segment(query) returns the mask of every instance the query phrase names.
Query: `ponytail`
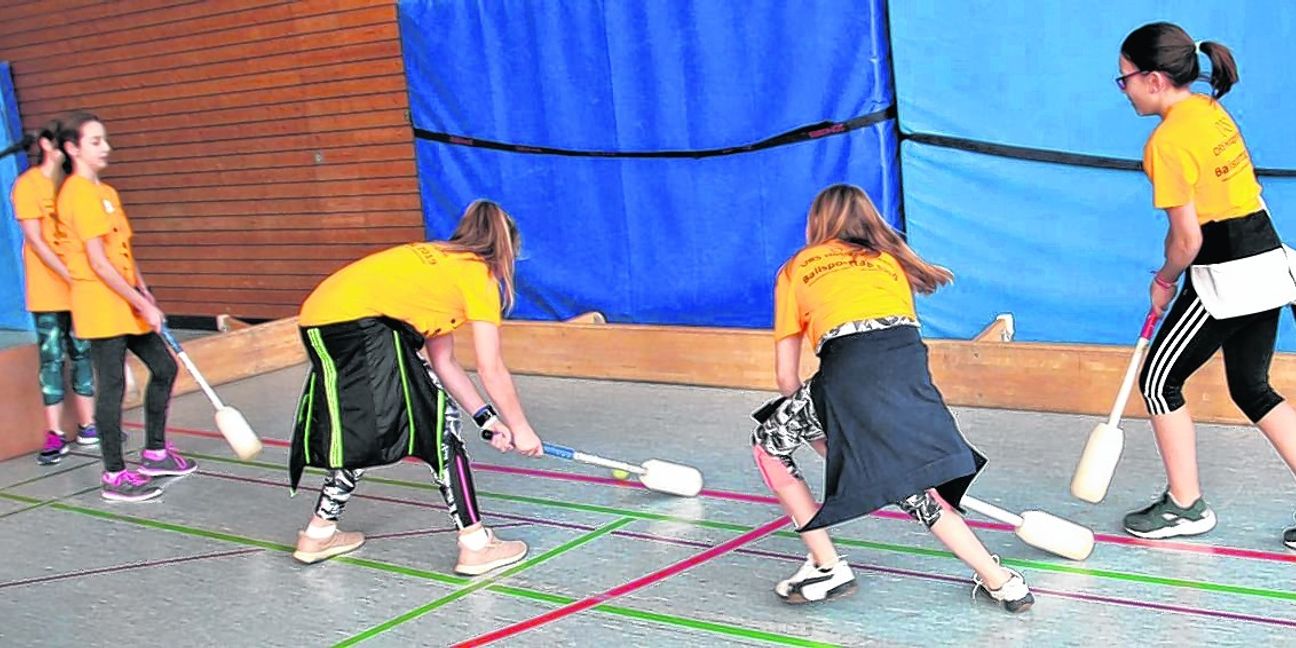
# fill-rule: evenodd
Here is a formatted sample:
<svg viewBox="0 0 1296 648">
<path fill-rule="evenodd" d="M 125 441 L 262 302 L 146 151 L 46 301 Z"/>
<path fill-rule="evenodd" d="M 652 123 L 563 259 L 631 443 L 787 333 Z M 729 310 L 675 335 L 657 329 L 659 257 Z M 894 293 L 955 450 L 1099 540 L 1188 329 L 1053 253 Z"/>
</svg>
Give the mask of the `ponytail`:
<svg viewBox="0 0 1296 648">
<path fill-rule="evenodd" d="M 1204 41 L 1199 46 L 1200 51 L 1211 60 L 1211 71 L 1209 82 L 1213 90 L 1213 97 L 1218 99 L 1227 94 L 1239 78 L 1235 60 L 1230 50 L 1222 44 L 1211 41 Z"/>
<path fill-rule="evenodd" d="M 0 159 L 16 153 L 20 151 L 25 151 L 30 149 L 37 140 L 36 134 L 29 132 L 23 134 L 22 138 L 8 147 L 0 151 Z"/>
</svg>

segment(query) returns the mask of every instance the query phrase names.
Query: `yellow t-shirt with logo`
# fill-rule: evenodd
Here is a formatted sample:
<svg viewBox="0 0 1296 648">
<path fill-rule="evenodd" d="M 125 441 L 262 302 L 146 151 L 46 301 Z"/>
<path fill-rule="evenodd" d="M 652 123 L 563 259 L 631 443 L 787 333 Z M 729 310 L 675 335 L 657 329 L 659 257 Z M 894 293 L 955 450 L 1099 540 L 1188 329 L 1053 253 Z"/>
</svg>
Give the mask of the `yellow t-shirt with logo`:
<svg viewBox="0 0 1296 648">
<path fill-rule="evenodd" d="M 1194 203 L 1200 224 L 1245 216 L 1262 209 L 1261 192 L 1249 154 L 1236 123 L 1217 101 L 1205 95 L 1195 94 L 1171 107 L 1162 121 L 1149 138 L 1144 148 L 1143 167 L 1153 186 L 1154 207 L 1164 209 Z"/>
<path fill-rule="evenodd" d="M 807 333 L 809 340 L 815 344 L 828 330 L 851 321 L 894 316 L 916 317 L 912 290 L 908 278 L 895 258 L 891 254 L 859 250 L 838 240 L 802 249 L 780 269 L 776 280 L 774 330 L 776 340 Z"/>
<path fill-rule="evenodd" d="M 52 179 L 46 177 L 38 167 L 32 167 L 17 178 L 10 193 L 16 218 L 20 221 L 38 220 L 41 228 L 41 237 L 53 252 L 61 258 L 65 255 L 67 232 L 59 223 L 55 216 L 56 189 Z M 68 282 L 44 262 L 31 246 L 24 241 L 24 263 L 26 279 L 26 301 L 28 310 L 32 312 L 57 312 L 70 310 L 70 287 Z"/>
<path fill-rule="evenodd" d="M 428 338 L 448 333 L 470 320 L 498 324 L 501 320 L 501 299 L 498 282 L 492 275 L 486 263 L 473 253 L 445 251 L 443 244 L 425 242 L 405 244 L 372 254 L 348 265 L 325 279 L 304 301 L 299 318 L 300 326 L 317 326 L 383 316 L 406 322 Z"/>
<path fill-rule="evenodd" d="M 147 333 L 151 327 L 136 313 L 128 301 L 103 282 L 93 271 L 86 250 L 86 242 L 96 238 L 101 239 L 107 259 L 129 286 L 137 286 L 137 273 L 130 242 L 133 234 L 117 193 L 110 185 L 74 175 L 66 179 L 58 194 L 57 218 L 70 234 L 64 258 L 71 276 L 71 309 L 76 336 L 86 339 L 99 339 Z"/>
</svg>

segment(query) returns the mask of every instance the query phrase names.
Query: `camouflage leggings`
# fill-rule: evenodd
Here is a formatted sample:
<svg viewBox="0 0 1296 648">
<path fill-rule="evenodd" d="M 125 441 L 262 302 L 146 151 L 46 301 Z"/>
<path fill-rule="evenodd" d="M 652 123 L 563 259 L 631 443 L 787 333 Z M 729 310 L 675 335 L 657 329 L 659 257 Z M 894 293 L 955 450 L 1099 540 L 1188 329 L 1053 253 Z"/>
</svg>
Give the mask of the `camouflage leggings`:
<svg viewBox="0 0 1296 648">
<path fill-rule="evenodd" d="M 91 343 L 73 336 L 71 314 L 66 311 L 33 313 L 38 342 L 40 365 L 39 378 L 44 404 L 48 406 L 59 404 L 64 400 L 64 357 L 71 361 L 71 374 L 73 390 L 76 394 L 89 397 L 94 395 L 93 372 L 89 351 Z"/>
</svg>

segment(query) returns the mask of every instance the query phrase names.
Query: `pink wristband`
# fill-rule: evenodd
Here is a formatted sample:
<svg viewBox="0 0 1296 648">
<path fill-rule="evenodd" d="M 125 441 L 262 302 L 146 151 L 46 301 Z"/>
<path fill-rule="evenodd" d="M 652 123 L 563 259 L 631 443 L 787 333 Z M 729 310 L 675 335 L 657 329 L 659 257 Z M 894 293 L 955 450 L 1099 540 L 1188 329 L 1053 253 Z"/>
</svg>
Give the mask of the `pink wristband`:
<svg viewBox="0 0 1296 648">
<path fill-rule="evenodd" d="M 1154 275 L 1154 282 L 1159 286 L 1166 289 L 1173 289 L 1177 286 L 1173 283 L 1163 280 L 1159 275 Z"/>
</svg>

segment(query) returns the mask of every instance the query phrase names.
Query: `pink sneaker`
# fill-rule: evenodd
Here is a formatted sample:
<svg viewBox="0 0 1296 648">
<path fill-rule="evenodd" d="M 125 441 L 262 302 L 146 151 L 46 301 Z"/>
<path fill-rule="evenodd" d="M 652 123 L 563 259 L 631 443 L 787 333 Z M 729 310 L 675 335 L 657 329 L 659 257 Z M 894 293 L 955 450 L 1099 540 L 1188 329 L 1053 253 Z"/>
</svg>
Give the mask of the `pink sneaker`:
<svg viewBox="0 0 1296 648">
<path fill-rule="evenodd" d="M 181 456 L 169 442 L 163 450 L 145 450 L 141 452 L 141 462 L 138 471 L 141 475 L 154 476 L 173 476 L 186 475 L 195 471 L 197 467 L 196 463 Z"/>
<path fill-rule="evenodd" d="M 42 449 L 38 454 L 36 458 L 38 464 L 45 465 L 51 465 L 59 463 L 63 457 L 70 451 L 69 443 L 60 435 L 53 431 L 47 431 L 45 443 Z"/>
<path fill-rule="evenodd" d="M 120 471 L 115 477 L 105 473 L 101 477 L 102 487 L 101 496 L 105 499 L 114 501 L 135 502 L 147 500 L 161 495 L 161 489 L 151 484 L 151 479 L 134 471 Z"/>
</svg>

